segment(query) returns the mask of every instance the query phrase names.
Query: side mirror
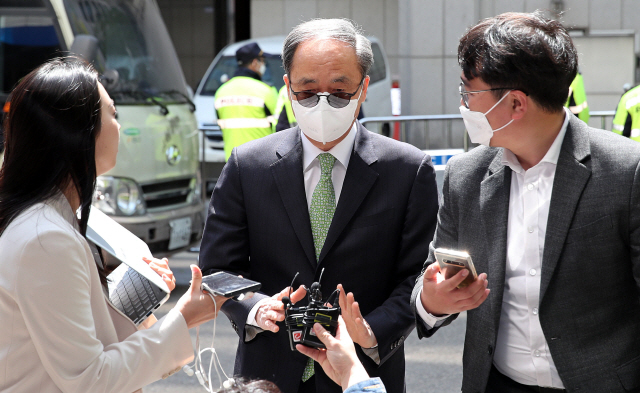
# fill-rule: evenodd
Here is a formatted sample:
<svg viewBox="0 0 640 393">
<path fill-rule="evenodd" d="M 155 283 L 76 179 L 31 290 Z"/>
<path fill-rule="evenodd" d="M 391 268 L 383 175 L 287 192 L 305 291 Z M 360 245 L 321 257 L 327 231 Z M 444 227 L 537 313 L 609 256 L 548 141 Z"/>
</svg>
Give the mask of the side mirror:
<svg viewBox="0 0 640 393">
<path fill-rule="evenodd" d="M 97 59 L 98 47 L 98 39 L 91 35 L 77 35 L 74 39 L 70 49 L 70 52 L 84 58 L 87 62 L 92 63 Z"/>
<path fill-rule="evenodd" d="M 111 89 L 117 85 L 119 80 L 119 74 L 117 70 L 113 69 L 106 69 L 104 73 L 100 76 L 100 81 L 107 90 Z"/>
</svg>

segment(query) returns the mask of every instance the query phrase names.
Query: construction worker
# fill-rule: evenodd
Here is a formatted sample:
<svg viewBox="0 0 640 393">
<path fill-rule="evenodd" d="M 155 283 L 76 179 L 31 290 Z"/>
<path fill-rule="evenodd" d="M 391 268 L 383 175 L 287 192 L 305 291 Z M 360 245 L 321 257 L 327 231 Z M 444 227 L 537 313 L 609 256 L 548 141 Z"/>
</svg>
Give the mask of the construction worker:
<svg viewBox="0 0 640 393">
<path fill-rule="evenodd" d="M 640 141 L 640 86 L 633 87 L 621 96 L 613 122 L 613 129 L 612 131 L 636 141 Z"/>
<path fill-rule="evenodd" d="M 570 86 L 569 91 L 569 95 L 565 106 L 569 108 L 571 112 L 587 124 L 590 117 L 586 94 L 584 86 L 583 77 L 579 71 Z"/>
<path fill-rule="evenodd" d="M 280 131 L 296 126 L 297 122 L 293 113 L 290 100 L 289 99 L 286 84 L 280 90 L 278 96 L 276 107 L 275 115 L 277 119 L 277 123 L 275 126 L 275 132 Z"/>
<path fill-rule="evenodd" d="M 225 160 L 228 160 L 234 147 L 250 141 L 273 133 L 272 125 L 275 121 L 274 116 L 278 95 L 276 90 L 260 80 L 266 69 L 265 57 L 273 56 L 263 52 L 257 43 L 252 43 L 239 48 L 236 53 L 236 58 L 239 67 L 232 78 L 221 86 L 215 94 L 215 108 L 217 112 L 218 122 L 222 132 L 225 154 Z"/>
</svg>

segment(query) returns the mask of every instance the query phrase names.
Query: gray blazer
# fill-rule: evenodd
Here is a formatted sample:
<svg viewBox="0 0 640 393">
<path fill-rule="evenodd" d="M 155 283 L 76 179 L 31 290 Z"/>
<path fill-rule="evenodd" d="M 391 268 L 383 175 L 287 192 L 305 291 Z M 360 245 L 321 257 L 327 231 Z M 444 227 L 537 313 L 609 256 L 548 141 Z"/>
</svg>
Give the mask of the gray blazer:
<svg viewBox="0 0 640 393">
<path fill-rule="evenodd" d="M 555 364 L 565 387 L 570 392 L 625 392 L 640 388 L 640 224 L 640 144 L 606 131 L 594 129 L 572 116 L 569 123 L 558 161 L 551 200 L 543 255 L 539 313 L 540 322 Z M 435 260 L 433 250 L 438 247 L 467 250 L 473 258 L 478 273 L 487 272 L 491 293 L 482 305 L 468 313 L 463 362 L 463 392 L 484 392 L 490 370 L 499 324 L 504 286 L 511 169 L 501 164 L 503 149 L 479 147 L 466 154 L 454 157 L 449 163 L 445 173 L 442 204 L 439 212 L 437 229 L 425 267 Z M 417 328 L 420 337 L 429 337 L 439 329 L 428 330 L 418 317 Z M 412 295 L 413 311 L 422 283 L 420 275 Z M 455 319 L 455 315 L 446 320 L 445 325 Z"/>
</svg>

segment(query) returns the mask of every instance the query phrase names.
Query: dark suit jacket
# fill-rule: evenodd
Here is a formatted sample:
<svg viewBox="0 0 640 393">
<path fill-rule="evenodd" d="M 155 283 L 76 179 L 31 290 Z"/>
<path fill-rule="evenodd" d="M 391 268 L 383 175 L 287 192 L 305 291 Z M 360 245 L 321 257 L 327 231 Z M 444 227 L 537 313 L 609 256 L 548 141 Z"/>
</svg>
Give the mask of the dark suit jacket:
<svg viewBox="0 0 640 393">
<path fill-rule="evenodd" d="M 262 293 L 244 302 L 227 301 L 221 309 L 231 320 L 241 338 L 236 358 L 235 373 L 246 377 L 270 379 L 285 393 L 297 392 L 307 357 L 290 350 L 285 326 L 281 323 L 279 333 L 264 332 L 245 344 L 245 323 L 250 309 L 261 298 L 275 294 L 290 285 L 295 273 L 300 272 L 295 288 L 302 283 L 308 287 L 319 278 L 321 268 L 325 269 L 321 284 L 326 298 L 341 282 L 347 292 L 353 292 L 378 341 L 381 363 L 379 367 L 369 358 L 360 352 L 363 363 L 372 376 L 380 376 L 389 392 L 402 392 L 404 388 L 404 341 L 415 326 L 409 303 L 411 290 L 428 252 L 428 245 L 433 235 L 438 206 L 435 173 L 429 157 L 415 147 L 372 133 L 359 125 L 339 201 L 318 263 L 316 259 L 304 186 L 302 160 L 303 151 L 299 128 L 295 127 L 242 145 L 235 149 L 224 169 L 213 193 L 201 247 L 200 264 L 204 274 L 219 270 L 229 271 L 262 282 Z M 340 388 L 316 366 L 317 392 L 341 392 Z"/>
<path fill-rule="evenodd" d="M 640 144 L 606 131 L 590 128 L 576 117 L 571 116 L 558 160 L 550 205 L 542 262 L 539 314 L 540 322 L 553 359 L 567 392 L 624 392 L 640 388 L 640 229 Z M 484 392 L 489 374 L 499 325 L 504 287 L 511 169 L 501 164 L 503 149 L 479 147 L 468 153 L 455 157 L 448 163 L 443 188 L 443 203 L 439 212 L 438 226 L 425 267 L 434 260 L 433 249 L 439 247 L 467 250 L 472 257 L 478 273 L 487 272 L 491 294 L 481 306 L 467 313 L 467 325 L 463 361 L 463 392 Z M 418 336 L 431 336 L 437 329 L 427 330 L 419 318 Z M 420 276 L 412 296 L 413 310 L 423 281 Z"/>
</svg>

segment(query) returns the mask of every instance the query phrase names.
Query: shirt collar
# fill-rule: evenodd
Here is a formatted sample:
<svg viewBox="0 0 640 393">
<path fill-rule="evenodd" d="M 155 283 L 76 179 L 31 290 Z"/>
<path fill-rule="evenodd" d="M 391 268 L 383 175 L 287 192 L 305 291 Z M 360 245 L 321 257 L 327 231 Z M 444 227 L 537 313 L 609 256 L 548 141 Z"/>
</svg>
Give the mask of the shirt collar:
<svg viewBox="0 0 640 393">
<path fill-rule="evenodd" d="M 563 124 L 559 132 L 551 146 L 540 162 L 540 163 L 544 162 L 556 165 L 560 154 L 562 144 L 568 125 L 571 113 L 569 113 L 567 108 L 564 108 L 565 112 L 565 116 Z M 508 166 L 517 173 L 524 173 L 524 169 L 523 169 L 514 153 L 509 150 L 510 149 L 503 148 L 502 164 Z"/>
<path fill-rule="evenodd" d="M 346 137 L 330 150 L 325 152 L 311 143 L 304 133 L 300 130 L 303 148 L 303 171 L 306 172 L 311 164 L 319 154 L 326 153 L 330 153 L 347 169 L 353 148 L 357 131 L 357 120 L 348 133 Z"/>
</svg>

